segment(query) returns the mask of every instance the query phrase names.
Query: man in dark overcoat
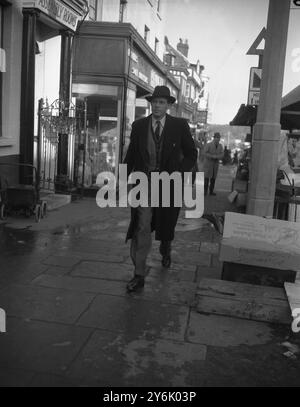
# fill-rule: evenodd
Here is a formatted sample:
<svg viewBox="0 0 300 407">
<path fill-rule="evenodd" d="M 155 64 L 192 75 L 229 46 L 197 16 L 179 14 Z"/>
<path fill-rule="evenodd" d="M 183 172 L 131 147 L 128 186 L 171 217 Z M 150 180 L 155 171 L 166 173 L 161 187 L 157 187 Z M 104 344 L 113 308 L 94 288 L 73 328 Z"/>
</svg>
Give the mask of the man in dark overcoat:
<svg viewBox="0 0 300 407">
<path fill-rule="evenodd" d="M 165 171 L 169 174 L 176 172 L 190 172 L 197 160 L 197 151 L 186 120 L 170 116 L 167 111 L 176 99 L 171 95 L 168 86 L 157 86 L 151 96 L 145 97 L 151 104 L 153 114 L 133 122 L 129 147 L 124 162 L 127 166 L 128 175 L 133 171 L 139 171 L 145 173 L 149 180 L 152 172 L 161 172 Z M 155 239 L 160 241 L 160 252 L 162 256 L 162 267 L 170 267 L 171 261 L 171 242 L 174 238 L 174 232 L 180 209 L 174 205 L 171 188 L 171 207 L 154 206 L 131 208 L 131 219 L 126 240 L 131 239 L 130 255 L 134 265 L 134 276 L 127 285 L 128 292 L 135 291 L 143 287 L 146 274 L 146 260 L 151 248 L 152 241 L 151 232 L 155 230 Z"/>
</svg>

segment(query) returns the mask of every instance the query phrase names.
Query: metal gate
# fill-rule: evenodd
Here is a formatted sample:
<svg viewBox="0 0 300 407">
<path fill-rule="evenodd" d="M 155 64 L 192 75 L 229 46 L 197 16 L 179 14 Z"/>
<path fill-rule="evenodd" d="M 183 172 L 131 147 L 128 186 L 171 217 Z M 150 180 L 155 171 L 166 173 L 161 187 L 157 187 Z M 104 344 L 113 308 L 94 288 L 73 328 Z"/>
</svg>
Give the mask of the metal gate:
<svg viewBox="0 0 300 407">
<path fill-rule="evenodd" d="M 85 106 L 76 107 L 73 103 L 66 104 L 60 100 L 56 100 L 50 105 L 42 99 L 40 99 L 38 109 L 38 133 L 37 142 L 35 146 L 35 153 L 37 169 L 40 179 L 40 188 L 51 191 L 62 190 L 69 191 L 81 185 L 81 181 L 78 176 L 78 169 L 80 157 L 85 155 L 79 151 L 84 149 L 85 143 L 82 139 L 83 137 L 85 141 L 85 125 L 86 121 L 85 116 Z M 58 177 L 59 157 L 59 141 L 62 148 L 66 147 L 64 152 L 64 156 L 66 168 L 64 177 Z M 65 189 L 60 189 L 63 184 Z"/>
</svg>

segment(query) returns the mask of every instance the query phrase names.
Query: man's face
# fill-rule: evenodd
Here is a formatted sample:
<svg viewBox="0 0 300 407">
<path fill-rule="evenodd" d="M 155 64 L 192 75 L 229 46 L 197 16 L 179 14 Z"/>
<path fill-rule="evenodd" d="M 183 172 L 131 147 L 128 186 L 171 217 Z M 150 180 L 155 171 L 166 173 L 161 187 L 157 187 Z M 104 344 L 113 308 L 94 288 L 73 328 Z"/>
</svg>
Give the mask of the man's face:
<svg viewBox="0 0 300 407">
<path fill-rule="evenodd" d="M 214 137 L 214 141 L 216 145 L 218 145 L 220 141 L 220 137 Z"/>
<path fill-rule="evenodd" d="M 163 98 L 155 98 L 151 101 L 152 113 L 154 117 L 155 118 L 159 119 L 163 117 L 164 117 L 169 107 L 169 103 L 168 103 L 167 99 Z"/>
</svg>

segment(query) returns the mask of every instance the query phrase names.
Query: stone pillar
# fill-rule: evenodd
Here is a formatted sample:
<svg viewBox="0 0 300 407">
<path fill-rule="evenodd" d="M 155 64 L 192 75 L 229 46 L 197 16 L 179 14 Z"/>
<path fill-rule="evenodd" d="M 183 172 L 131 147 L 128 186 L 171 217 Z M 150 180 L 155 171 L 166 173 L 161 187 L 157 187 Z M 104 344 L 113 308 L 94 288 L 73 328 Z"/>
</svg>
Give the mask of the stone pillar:
<svg viewBox="0 0 300 407">
<path fill-rule="evenodd" d="M 61 31 L 61 47 L 60 70 L 60 81 L 59 94 L 60 100 L 64 100 L 67 105 L 70 101 L 71 91 L 71 80 L 72 58 L 72 43 L 74 34 L 69 31 Z"/>
<path fill-rule="evenodd" d="M 69 31 L 61 31 L 61 47 L 60 70 L 60 76 L 59 97 L 60 101 L 64 102 L 65 106 L 69 105 L 71 94 L 71 80 L 72 58 L 72 47 L 73 33 Z M 57 171 L 57 175 L 59 179 L 66 177 L 68 173 L 68 134 L 59 134 L 58 152 Z M 64 115 L 64 114 L 68 115 L 68 109 L 65 111 L 62 110 L 61 114 Z"/>
<path fill-rule="evenodd" d="M 35 85 L 35 54 L 36 32 L 36 23 L 38 12 L 34 9 L 23 9 L 23 29 L 22 52 L 21 88 L 21 106 L 20 129 L 20 162 L 29 164 L 33 164 L 34 126 L 34 120 L 35 114 L 34 107 Z M 26 181 L 24 172 L 21 170 L 21 182 Z"/>
<path fill-rule="evenodd" d="M 282 91 L 288 27 L 290 7 L 290 0 L 270 0 L 269 5 L 267 29 L 266 33 L 261 85 L 260 100 L 258 108 L 257 121 L 254 127 L 252 154 L 252 166 L 250 178 L 250 183 L 247 213 L 260 216 L 268 216 L 272 217 L 273 213 L 274 200 L 276 185 L 276 175 L 278 156 L 278 143 L 281 129 L 280 122 Z"/>
</svg>

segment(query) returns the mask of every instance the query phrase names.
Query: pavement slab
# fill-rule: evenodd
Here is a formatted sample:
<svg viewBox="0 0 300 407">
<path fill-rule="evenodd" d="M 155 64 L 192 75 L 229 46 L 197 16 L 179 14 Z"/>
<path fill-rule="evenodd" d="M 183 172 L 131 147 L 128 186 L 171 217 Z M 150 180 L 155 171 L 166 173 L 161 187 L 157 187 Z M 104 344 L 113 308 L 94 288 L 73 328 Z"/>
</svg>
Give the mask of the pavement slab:
<svg viewBox="0 0 300 407">
<path fill-rule="evenodd" d="M 12 332 L 8 331 L 5 335 L 0 335 L 0 368 L 19 369 L 39 372 L 43 372 L 60 374 L 64 373 L 67 368 L 85 344 L 91 334 L 91 329 L 82 327 L 36 321 L 26 321 L 22 320 L 17 329 Z"/>
<path fill-rule="evenodd" d="M 183 340 L 187 324 L 189 312 L 189 308 L 185 306 L 180 306 L 145 300 L 140 298 L 138 299 L 129 294 L 125 297 L 112 296 L 99 294 L 95 299 L 89 308 L 80 318 L 77 322 L 77 325 L 104 329 L 116 332 L 123 332 L 130 335 L 148 335 L 154 337 L 165 339 Z"/>
<path fill-rule="evenodd" d="M 50 256 L 44 259 L 42 263 L 47 265 L 63 267 L 72 267 L 79 263 L 82 260 L 79 256 L 51 255 Z"/>
<path fill-rule="evenodd" d="M 73 380 L 65 376 L 56 374 L 47 373 L 43 373 L 39 372 L 34 375 L 31 379 L 27 386 L 28 387 L 76 387 L 80 386 L 80 382 L 78 381 Z"/>
<path fill-rule="evenodd" d="M 242 344 L 251 345 L 266 344 L 272 340 L 272 327 L 267 323 L 216 315 L 206 315 L 198 313 L 192 310 L 190 317 L 187 338 L 189 342 L 213 346 L 228 347 L 242 345 Z"/>
<path fill-rule="evenodd" d="M 112 280 L 127 281 L 131 279 L 133 274 L 133 266 L 128 264 L 120 263 L 113 263 L 90 261 L 83 261 L 74 267 L 71 273 L 72 276 L 85 277 Z"/>
<path fill-rule="evenodd" d="M 98 294 L 99 293 L 110 295 L 117 295 L 122 296 L 126 295 L 126 286 L 125 282 L 119 281 L 98 279 L 78 277 L 66 276 L 56 276 L 44 274 L 32 281 L 32 284 L 37 286 L 53 288 L 69 290 L 74 291 Z"/>
<path fill-rule="evenodd" d="M 81 381 L 82 385 L 93 382 L 97 386 L 153 386 L 157 387 L 166 386 L 182 386 L 201 385 L 202 379 L 201 372 L 206 356 L 206 346 L 193 344 L 184 342 L 160 339 L 148 339 L 143 335 L 134 337 L 118 333 L 96 330 L 89 341 L 68 371 L 68 377 Z"/>
<path fill-rule="evenodd" d="M 171 267 L 167 269 L 162 267 L 163 266 L 150 267 L 148 275 L 150 277 L 157 278 L 161 280 L 166 284 L 168 284 L 169 280 L 179 281 L 183 281 L 194 282 L 196 275 L 196 266 L 185 267 L 186 265 L 175 264 L 171 264 Z"/>
<path fill-rule="evenodd" d="M 280 345 L 276 343 L 269 343 L 268 346 L 262 345 L 258 345 L 252 346 L 242 345 L 225 349 L 221 347 L 207 347 L 207 353 L 205 370 L 203 373 L 204 386 L 247 387 L 278 387 L 282 386 L 293 387 L 300 387 L 300 377 L 299 373 L 300 365 L 300 360 L 290 360 L 282 355 L 284 351 Z"/>
<path fill-rule="evenodd" d="M 197 284 L 192 282 L 186 281 L 174 281 L 173 279 L 169 279 L 166 282 L 166 278 L 160 278 L 148 276 L 145 286 L 142 292 L 138 293 L 133 293 L 132 296 L 136 298 L 144 299 L 148 299 L 152 301 L 159 302 L 167 304 L 176 304 L 180 305 L 193 306 L 195 303 L 195 297 L 197 288 Z"/>
<path fill-rule="evenodd" d="M 206 278 L 221 279 L 222 273 L 222 268 L 218 267 L 214 267 L 198 266 L 197 269 L 197 282 L 199 282 L 202 278 Z"/>
<path fill-rule="evenodd" d="M 47 270 L 47 266 L 42 264 L 38 261 L 31 261 L 29 262 L 22 258 L 20 262 L 17 261 L 9 262 L 4 261 L 1 267 L 0 278 L 0 290 L 7 286 L 11 284 L 27 284 L 36 277 Z"/>
<path fill-rule="evenodd" d="M 62 247 L 58 250 L 56 252 L 60 257 L 65 256 L 70 257 L 74 256 L 77 258 L 75 259 L 80 258 L 80 261 L 87 261 L 106 262 L 111 263 L 115 262 L 118 263 L 122 263 L 127 256 L 116 254 L 110 253 L 103 251 L 102 253 L 96 252 L 89 252 L 86 246 L 83 251 L 74 250 L 74 248 L 70 249 L 69 246 L 65 248 Z M 128 252 L 129 254 L 129 248 L 128 250 L 127 254 Z"/>
<path fill-rule="evenodd" d="M 218 255 L 220 246 L 218 243 L 214 242 L 208 242 L 202 241 L 200 245 L 200 252 L 207 253 L 215 254 Z"/>
<path fill-rule="evenodd" d="M 171 256 L 172 260 L 172 264 L 176 264 L 179 266 L 184 267 L 185 265 L 194 266 L 201 265 L 206 266 L 210 266 L 211 262 L 211 253 L 201 253 L 195 250 L 196 251 L 187 254 L 184 250 L 178 251 L 172 248 Z M 148 257 L 147 264 L 151 261 L 161 261 L 161 255 L 157 252 L 152 251 Z"/>
<path fill-rule="evenodd" d="M 28 371 L 20 369 L 14 369 L 6 367 L 0 367 L 0 387 L 28 387 L 35 373 L 31 371 Z M 1 362 L 1 357 L 0 359 L 0 364 Z"/>
<path fill-rule="evenodd" d="M 48 275 L 58 276 L 62 276 L 68 274 L 70 274 L 73 268 L 71 267 L 49 266 L 51 267 L 47 266 L 47 267 L 44 273 Z"/>
<path fill-rule="evenodd" d="M 1 307 L 6 310 L 7 315 L 11 316 L 41 320 L 73 324 L 94 299 L 95 295 L 86 293 L 75 292 L 68 290 L 35 286 L 17 285 L 12 285 L 1 291 Z"/>
</svg>

